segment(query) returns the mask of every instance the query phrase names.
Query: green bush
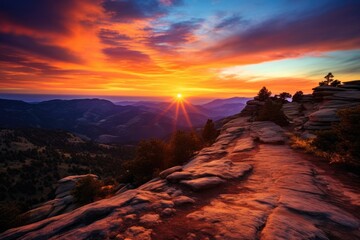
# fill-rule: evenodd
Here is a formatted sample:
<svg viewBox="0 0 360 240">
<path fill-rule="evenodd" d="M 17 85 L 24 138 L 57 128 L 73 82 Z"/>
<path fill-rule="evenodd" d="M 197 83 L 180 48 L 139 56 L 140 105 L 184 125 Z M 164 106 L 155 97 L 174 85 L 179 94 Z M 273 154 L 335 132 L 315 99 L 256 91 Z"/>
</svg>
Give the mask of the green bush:
<svg viewBox="0 0 360 240">
<path fill-rule="evenodd" d="M 277 101 L 267 100 L 263 106 L 261 107 L 255 120 L 258 121 L 271 121 L 281 126 L 284 126 L 288 124 L 288 122 L 282 110 L 282 103 Z"/>
<path fill-rule="evenodd" d="M 73 196 L 77 203 L 82 204 L 86 204 L 95 201 L 101 194 L 101 189 L 102 185 L 101 181 L 97 180 L 90 176 L 86 176 L 78 181 L 75 188 L 72 193 Z"/>
</svg>

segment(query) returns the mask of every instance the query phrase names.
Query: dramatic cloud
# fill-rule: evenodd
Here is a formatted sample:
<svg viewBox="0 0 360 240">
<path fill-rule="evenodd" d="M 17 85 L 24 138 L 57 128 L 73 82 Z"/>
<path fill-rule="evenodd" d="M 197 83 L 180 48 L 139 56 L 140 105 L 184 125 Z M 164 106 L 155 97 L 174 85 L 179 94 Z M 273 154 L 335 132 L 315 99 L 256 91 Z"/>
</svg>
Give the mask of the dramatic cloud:
<svg viewBox="0 0 360 240">
<path fill-rule="evenodd" d="M 212 53 L 219 57 L 230 57 L 247 55 L 248 54 L 255 55 L 259 53 L 268 53 L 270 58 L 284 58 L 296 56 L 305 52 L 359 48 L 360 44 L 360 16 L 359 12 L 360 6 L 360 2 L 357 1 L 350 4 L 340 4 L 335 7 L 332 6 L 307 15 L 295 16 L 289 17 L 281 16 L 271 19 L 249 29 L 247 31 L 236 34 L 225 39 L 208 50 Z"/>
<path fill-rule="evenodd" d="M 103 49 L 103 53 L 107 55 L 110 58 L 114 60 L 128 61 L 139 62 L 147 62 L 150 60 L 149 56 L 139 51 L 131 50 L 125 47 L 113 47 L 111 48 L 107 48 Z"/>
<path fill-rule="evenodd" d="M 289 92 L 303 85 L 310 88 L 330 67 L 341 81 L 359 78 L 360 20 L 360 2 L 353 0 L 290 1 L 292 4 L 281 4 L 277 1 L 264 1 L 257 2 L 232 0 L 220 1 L 159 0 L 0 0 L 0 91 L 68 93 L 106 93 L 114 95 L 167 95 L 179 92 L 190 95 L 208 95 L 222 97 L 238 94 L 253 95 L 262 83 Z M 256 79 L 256 83 L 247 81 Z"/>
<path fill-rule="evenodd" d="M 68 49 L 52 45 L 46 43 L 42 43 L 42 41 L 34 38 L 23 35 L 16 35 L 12 34 L 0 33 L 0 43 L 6 46 L 21 50 L 31 54 L 34 54 L 38 56 L 55 60 L 63 61 L 68 62 L 80 62 L 80 58 L 76 56 L 70 51 Z"/>
<path fill-rule="evenodd" d="M 193 20 L 174 23 L 169 26 L 170 27 L 165 30 L 161 30 L 157 31 L 153 29 L 152 28 L 153 34 L 153 36 L 149 37 L 149 41 L 151 45 L 158 46 L 166 46 L 166 47 L 170 46 L 174 47 L 177 45 L 186 43 L 189 41 L 191 41 L 194 36 L 193 32 L 200 27 L 202 20 L 198 19 L 193 19 Z"/>
<path fill-rule="evenodd" d="M 183 1 L 177 0 L 170 1 L 170 0 L 165 1 L 153 0 L 105 0 L 102 4 L 106 12 L 111 15 L 112 19 L 118 21 L 123 22 L 139 19 L 143 19 L 155 17 L 163 15 L 168 12 L 168 8 L 175 5 L 178 5 Z"/>
<path fill-rule="evenodd" d="M 108 29 L 101 29 L 99 33 L 99 37 L 102 43 L 109 45 L 118 45 L 124 40 L 131 40 L 131 38 L 126 35 L 120 33 L 116 31 Z"/>
<path fill-rule="evenodd" d="M 55 1 L 43 0 L 34 0 L 30 1 L 26 0 L 2 0 L 0 3 L 0 22 L 3 22 L 0 26 L 5 27 L 6 24 L 10 24 L 13 27 L 22 27 L 45 32 L 62 33 L 69 33 L 71 30 L 72 23 L 75 17 L 82 17 L 81 13 L 92 15 L 94 11 L 88 7 L 94 5 L 99 1 L 95 0 L 78 1 L 68 0 Z M 83 17 L 81 20 L 85 20 Z"/>
<path fill-rule="evenodd" d="M 222 19 L 214 28 L 216 30 L 228 29 L 235 28 L 235 29 L 241 24 L 245 24 L 248 22 L 241 17 L 242 16 L 237 15 L 233 15 Z"/>
</svg>

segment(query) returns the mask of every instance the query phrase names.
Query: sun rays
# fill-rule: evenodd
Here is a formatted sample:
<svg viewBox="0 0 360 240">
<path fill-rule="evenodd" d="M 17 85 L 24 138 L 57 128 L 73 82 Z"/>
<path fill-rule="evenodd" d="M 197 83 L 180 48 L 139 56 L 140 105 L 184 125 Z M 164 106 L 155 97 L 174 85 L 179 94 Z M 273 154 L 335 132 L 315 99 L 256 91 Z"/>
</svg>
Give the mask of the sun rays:
<svg viewBox="0 0 360 240">
<path fill-rule="evenodd" d="M 188 101 L 187 101 L 182 93 L 177 93 L 171 100 L 166 108 L 156 117 L 155 122 L 155 123 L 159 123 L 160 119 L 164 117 L 169 117 L 173 119 L 173 130 L 176 131 L 179 127 L 184 128 L 184 127 L 192 129 L 195 127 L 192 122 L 191 117 L 194 117 L 194 114 L 202 114 L 197 107 L 193 105 Z"/>
</svg>

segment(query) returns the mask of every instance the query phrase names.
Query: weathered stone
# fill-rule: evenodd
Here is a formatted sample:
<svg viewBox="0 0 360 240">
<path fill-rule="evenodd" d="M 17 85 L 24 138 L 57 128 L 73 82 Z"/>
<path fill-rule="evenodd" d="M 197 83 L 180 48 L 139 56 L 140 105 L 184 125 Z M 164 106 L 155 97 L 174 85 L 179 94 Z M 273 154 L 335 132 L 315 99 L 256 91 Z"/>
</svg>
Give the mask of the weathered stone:
<svg viewBox="0 0 360 240">
<path fill-rule="evenodd" d="M 182 171 L 182 166 L 176 166 L 172 167 L 163 171 L 159 174 L 160 178 L 164 178 L 163 179 L 165 178 L 172 173 L 180 171 Z"/>
<path fill-rule="evenodd" d="M 160 217 L 158 214 L 147 214 L 140 217 L 140 223 L 145 225 L 148 226 L 152 226 L 157 224 L 161 222 Z"/>
<path fill-rule="evenodd" d="M 255 145 L 252 138 L 248 137 L 244 137 L 246 138 L 242 138 L 237 141 L 235 146 L 233 152 L 242 152 L 252 150 L 255 146 Z"/>
<path fill-rule="evenodd" d="M 173 201 L 175 205 L 175 206 L 179 206 L 187 204 L 194 204 L 195 202 L 195 200 L 189 197 L 185 196 L 179 196 L 175 198 L 174 197 Z"/>
<path fill-rule="evenodd" d="M 197 191 L 203 190 L 207 189 L 212 188 L 226 182 L 222 179 L 218 177 L 201 177 L 203 178 L 199 178 L 191 180 L 182 180 L 180 183 L 185 185 L 191 188 L 192 190 Z"/>
<path fill-rule="evenodd" d="M 286 137 L 284 133 L 284 130 L 279 126 L 272 122 L 266 121 L 262 121 L 260 122 L 253 122 L 250 129 L 251 131 L 251 135 L 254 139 L 258 140 L 263 143 L 274 144 L 283 143 L 286 141 Z"/>
<path fill-rule="evenodd" d="M 177 182 L 184 179 L 188 179 L 192 177 L 192 174 L 188 172 L 184 171 L 180 172 L 175 172 L 167 176 L 166 179 L 167 180 L 171 182 Z"/>
<path fill-rule="evenodd" d="M 125 233 L 124 235 L 125 239 L 132 240 L 149 240 L 153 239 L 151 237 L 152 231 L 151 229 L 147 229 L 143 227 L 139 226 L 133 226 L 129 228 L 128 228 Z"/>
<path fill-rule="evenodd" d="M 176 213 L 176 210 L 172 208 L 165 208 L 161 213 L 162 216 L 168 217 Z"/>
</svg>

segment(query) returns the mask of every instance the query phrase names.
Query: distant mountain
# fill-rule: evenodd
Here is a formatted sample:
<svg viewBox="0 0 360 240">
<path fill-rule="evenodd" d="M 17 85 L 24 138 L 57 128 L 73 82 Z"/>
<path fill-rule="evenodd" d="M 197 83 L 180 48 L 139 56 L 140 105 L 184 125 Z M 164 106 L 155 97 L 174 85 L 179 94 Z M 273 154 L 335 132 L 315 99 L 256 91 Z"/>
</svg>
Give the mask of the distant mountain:
<svg viewBox="0 0 360 240">
<path fill-rule="evenodd" d="M 31 127 L 51 129 L 63 129 L 100 142 L 117 142 L 124 143 L 135 142 L 147 138 L 155 137 L 160 138 L 165 136 L 177 129 L 183 129 L 189 127 L 188 121 L 182 111 L 179 111 L 178 118 L 175 118 L 175 111 L 173 106 L 166 112 L 164 102 L 161 107 L 140 106 L 122 106 L 116 105 L 109 101 L 100 99 L 57 100 L 48 101 L 37 103 L 28 103 L 21 101 L 0 99 L 0 127 L 5 128 L 22 128 Z M 193 126 L 202 126 L 206 121 L 208 116 L 201 112 L 195 111 L 191 107 L 187 107 L 188 117 Z"/>
<path fill-rule="evenodd" d="M 205 104 L 201 105 L 202 108 L 209 112 L 209 116 L 216 120 L 229 116 L 242 112 L 240 111 L 245 107 L 246 103 L 251 98 L 237 97 L 232 97 L 234 98 L 222 99 L 217 99 Z"/>
<path fill-rule="evenodd" d="M 85 138 L 107 143 L 111 142 L 126 143 L 136 142 L 142 139 L 151 138 L 162 138 L 170 134 L 176 129 L 184 129 L 192 127 L 196 128 L 203 126 L 208 118 L 216 120 L 240 112 L 244 105 L 247 99 L 243 98 L 232 98 L 228 99 L 218 99 L 203 105 L 195 105 L 183 102 L 183 106 L 178 103 L 147 101 L 129 102 L 118 102 L 115 104 L 110 101 L 101 99 L 50 100 L 38 103 L 29 103 L 21 101 L 13 100 L 0 99 L 0 128 L 30 128 L 61 129 L 72 132 Z"/>
</svg>

